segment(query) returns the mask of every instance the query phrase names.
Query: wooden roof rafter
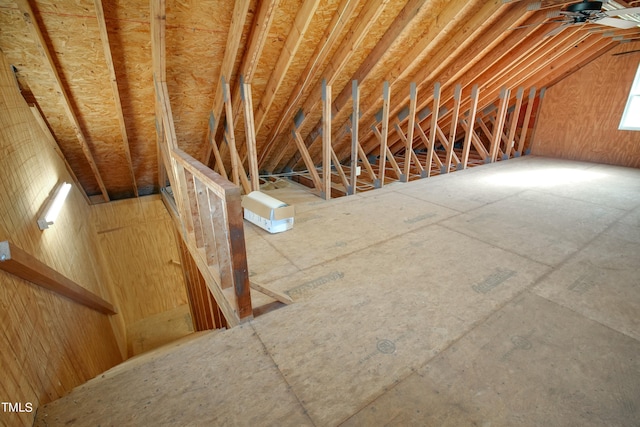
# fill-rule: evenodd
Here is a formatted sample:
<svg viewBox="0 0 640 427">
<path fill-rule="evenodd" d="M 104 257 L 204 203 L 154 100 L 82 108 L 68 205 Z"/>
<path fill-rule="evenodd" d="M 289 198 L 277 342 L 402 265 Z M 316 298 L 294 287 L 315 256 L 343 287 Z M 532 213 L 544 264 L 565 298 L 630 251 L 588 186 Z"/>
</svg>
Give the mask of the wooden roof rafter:
<svg viewBox="0 0 640 427">
<path fill-rule="evenodd" d="M 298 11 L 293 25 L 288 35 L 284 46 L 267 83 L 265 93 L 258 106 L 255 113 L 255 129 L 256 135 L 259 135 L 269 110 L 292 62 L 301 44 L 307 29 L 320 2 L 319 0 L 304 0 L 303 4 Z"/>
<path fill-rule="evenodd" d="M 102 3 L 102 0 L 94 0 L 94 7 L 95 7 L 102 45 L 107 66 L 115 104 L 116 113 L 121 133 L 124 151 L 127 162 L 128 171 L 129 171 L 135 196 L 139 198 L 139 195 L 130 149 L 126 126 L 119 91 L 118 83 L 113 62 L 109 40 L 108 30 L 106 25 L 105 16 Z"/>
<path fill-rule="evenodd" d="M 105 202 L 111 201 L 108 192 L 85 136 L 81 128 L 77 117 L 71 106 L 70 99 L 65 89 L 52 56 L 48 48 L 37 20 L 28 0 L 16 0 L 16 3 L 31 34 L 34 42 L 35 42 L 53 79 L 55 89 L 60 98 L 63 108 L 90 167 L 101 191 L 101 195 Z"/>
<path fill-rule="evenodd" d="M 487 55 L 480 58 L 476 58 L 474 62 L 469 61 L 466 55 L 468 51 L 464 51 L 455 61 L 446 68 L 442 75 L 438 76 L 431 74 L 427 77 L 427 81 L 434 80 L 443 81 L 445 88 L 442 98 L 444 99 L 443 103 L 453 103 L 453 85 L 449 82 L 461 82 L 464 88 L 480 83 L 480 86 L 484 86 L 481 81 L 487 73 L 491 76 L 495 76 L 497 72 L 488 72 L 493 66 L 497 70 L 504 69 L 505 65 L 495 66 L 502 60 L 508 64 L 509 59 L 516 58 L 532 49 L 535 45 L 543 42 L 546 30 L 538 29 L 538 35 L 531 38 L 526 38 L 529 34 L 536 31 L 533 27 L 522 30 L 516 38 L 512 38 L 511 43 L 500 43 L 492 49 L 486 49 Z M 508 12 L 506 16 L 513 18 L 499 20 L 493 27 L 482 34 L 474 43 L 480 50 L 485 46 L 494 45 L 498 34 L 507 37 L 505 32 L 511 26 L 510 19 L 514 19 L 523 12 L 522 5 L 517 5 L 514 9 Z M 431 91 L 424 91 L 426 98 L 421 100 L 418 109 L 420 111 L 429 106 L 432 101 Z M 368 136 L 367 140 L 371 141 L 369 145 L 364 145 L 365 152 L 375 151 L 375 140 L 372 136 Z M 531 12 L 524 12 L 523 19 L 536 20 L 538 15 Z M 462 103 L 461 108 L 465 112 L 466 103 Z"/>
<path fill-rule="evenodd" d="M 593 23 L 563 26 L 556 36 L 544 37 L 564 20 L 554 12 L 576 1 L 543 0 L 530 8 L 532 1 L 463 0 L 321 0 L 304 35 L 296 34 L 299 45 L 294 55 L 284 46 L 304 0 L 275 0 L 240 2 L 168 2 L 166 78 L 152 78 L 148 3 L 62 0 L 55 2 L 22 0 L 32 7 L 59 76 L 111 199 L 134 197 L 132 186 L 142 194 L 157 190 L 156 177 L 165 175 L 155 164 L 165 163 L 166 151 L 159 154 L 148 142 L 154 140 L 158 129 L 194 156 L 207 157 L 214 146 L 207 134 L 217 141 L 216 171 L 233 173 L 229 146 L 224 142 L 226 105 L 209 121 L 221 74 L 229 84 L 237 149 L 236 161 L 248 172 L 248 140 L 252 135 L 245 118 L 261 114 L 264 121 L 251 147 L 262 158 L 258 168 L 265 172 L 279 172 L 291 165 L 303 166 L 290 131 L 295 126 L 316 168 L 320 162 L 320 79 L 325 78 L 333 90 L 332 117 L 332 161 L 353 166 L 343 171 L 351 174 L 360 164 L 369 176 L 358 177 L 357 188 L 372 188 L 374 179 L 364 161 L 367 154 L 378 153 L 379 143 L 370 126 L 381 107 L 380 91 L 385 80 L 391 85 L 389 151 L 407 156 L 399 163 L 408 179 L 416 179 L 419 170 L 407 146 L 417 149 L 416 155 L 424 166 L 423 135 L 431 137 L 427 106 L 432 106 L 433 84 L 440 81 L 441 116 L 434 137 L 439 150 L 444 133 L 450 148 L 452 129 L 456 127 L 456 148 L 452 155 L 453 168 L 460 153 L 462 132 L 466 130 L 471 86 L 478 85 L 476 100 L 480 116 L 485 105 L 495 103 L 499 89 L 505 85 L 511 94 L 502 143 L 513 133 L 513 97 L 519 89 L 546 88 L 627 40 L 640 40 L 640 27 L 624 30 Z M 15 1 L 0 10 L 0 47 L 17 69 L 21 85 L 30 88 L 53 135 L 92 202 L 102 202 L 102 192 L 53 82 L 53 78 Z M 153 84 L 166 81 L 175 115 L 175 130 L 158 123 L 154 128 L 148 105 L 153 104 Z M 262 114 L 241 101 L 240 83 L 252 83 L 255 107 L 271 98 L 271 105 Z M 349 91 L 355 78 L 360 89 L 357 138 L 341 137 L 352 133 L 353 101 Z M 415 83 L 417 92 L 413 141 L 407 140 L 410 84 Z M 458 125 L 452 120 L 454 84 L 462 85 Z M 467 145 L 477 147 L 479 139 L 488 142 L 479 124 Z M 285 73 L 273 73 L 281 55 L 289 65 Z M 482 149 L 471 149 L 471 166 L 481 161 Z M 275 95 L 266 92 L 270 78 L 278 86 Z M 632 42 L 622 50 L 637 51 L 637 41 Z M 333 189 L 343 176 L 333 173 Z M 438 173 L 440 165 L 434 159 L 433 174 Z M 492 126 L 488 115 L 484 122 L 490 131 Z M 130 153 L 121 144 L 128 138 Z M 259 176 L 253 165 L 251 175 Z M 389 178 L 396 179 L 390 167 Z"/>
<path fill-rule="evenodd" d="M 547 86 L 552 86 L 561 80 L 567 77 L 582 68 L 583 66 L 598 58 L 615 47 L 619 45 L 619 43 L 610 39 L 607 43 L 602 43 L 606 41 L 604 38 L 601 42 L 601 46 L 599 42 L 592 50 L 592 52 L 585 56 L 581 56 L 584 62 L 568 68 L 557 68 L 551 71 L 545 76 L 548 80 Z"/>
<path fill-rule="evenodd" d="M 300 98 L 303 97 L 305 92 L 310 91 L 308 83 L 318 78 L 320 67 L 325 61 L 330 53 L 327 47 L 334 43 L 337 43 L 337 39 L 342 33 L 350 19 L 355 12 L 359 3 L 359 0 L 342 0 L 331 20 L 322 38 L 323 42 L 316 47 L 311 57 L 313 61 L 309 61 L 302 73 L 303 79 L 299 79 L 292 91 L 286 105 L 291 106 L 295 105 Z M 290 107 L 280 118 L 270 134 L 266 138 L 267 146 L 263 153 L 269 150 L 269 147 L 276 136 L 280 128 L 286 123 L 290 123 L 297 112 L 298 111 Z"/>
<path fill-rule="evenodd" d="M 245 22 L 250 2 L 250 0 L 239 0 L 234 2 L 234 6 L 231 24 L 229 30 L 229 36 L 227 42 L 214 97 L 214 102 L 211 108 L 211 113 L 216 121 L 216 129 L 208 127 L 206 141 L 210 141 L 213 145 L 216 143 L 212 137 L 217 134 L 215 130 L 224 125 L 221 119 L 224 103 L 225 79 L 228 81 L 231 77 L 238 52 Z M 208 142 L 205 157 L 205 164 L 208 164 L 212 153 L 212 149 Z"/>
<path fill-rule="evenodd" d="M 509 63 L 506 59 L 502 63 L 498 61 L 499 66 L 491 67 L 469 84 L 478 84 L 480 89 L 484 92 L 479 101 L 479 109 L 483 110 L 493 103 L 497 94 L 502 92 L 502 87 L 514 88 L 521 86 L 528 76 L 535 75 L 536 71 L 555 59 L 565 51 L 553 49 L 559 46 L 571 45 L 586 37 L 582 33 L 575 31 L 564 35 L 565 37 L 558 37 L 554 43 L 552 39 L 543 39 L 537 49 L 528 50 L 521 56 Z M 452 109 L 448 107 L 448 111 L 439 118 L 440 122 L 445 126 L 450 123 L 450 116 Z M 453 103 L 453 94 L 450 88 L 445 96 L 447 106 Z M 528 62 L 531 66 L 518 68 L 526 56 L 531 59 L 531 55 L 536 57 Z M 468 101 L 462 104 L 463 110 L 467 108 Z M 512 92 L 514 98 L 516 93 Z M 567 40 L 571 42 L 567 44 Z"/>
<path fill-rule="evenodd" d="M 391 46 L 405 30 L 407 30 L 412 22 L 418 21 L 426 14 L 432 14 L 433 12 L 429 7 L 428 0 L 409 0 L 371 52 L 367 56 L 360 66 L 353 75 L 351 79 L 363 83 L 372 70 L 379 62 L 384 54 L 388 52 Z M 333 102 L 333 111 L 340 111 L 348 101 L 351 95 L 351 87 L 347 84 Z M 460 3 L 467 3 L 463 0 L 460 0 Z M 413 58 L 410 54 L 407 58 Z"/>
<path fill-rule="evenodd" d="M 544 79 L 546 87 L 552 86 L 556 77 L 561 72 L 568 74 L 582 67 L 584 63 L 587 63 L 600 56 L 612 48 L 618 45 L 618 43 L 608 38 L 602 38 L 592 35 L 583 40 L 583 49 L 575 49 L 569 48 L 557 55 L 556 58 L 549 60 L 542 64 L 532 73 L 523 80 L 523 84 L 538 83 Z M 570 64 L 581 64 L 576 67 L 570 67 Z"/>
<path fill-rule="evenodd" d="M 493 79 L 498 75 L 503 75 L 507 67 L 513 68 L 513 62 L 519 59 L 523 55 L 536 48 L 547 39 L 545 38 L 546 30 L 539 28 L 532 27 L 524 29 L 515 38 L 511 36 L 511 43 L 502 43 L 491 50 L 488 54 L 477 61 L 472 66 L 459 69 L 457 73 L 452 73 L 452 68 L 448 69 L 440 78 L 444 81 L 460 81 L 465 88 L 474 84 L 484 87 L 488 84 L 486 79 Z M 450 89 L 447 93 L 447 100 L 451 97 L 453 92 Z M 463 57 L 459 59 L 464 62 L 467 59 Z M 535 16 L 530 20 L 536 20 Z M 486 73 L 490 76 L 485 78 Z M 492 34 L 488 31 L 487 35 Z"/>
<path fill-rule="evenodd" d="M 468 28 L 473 28 L 490 19 L 495 15 L 507 11 L 508 7 L 497 1 L 486 4 L 482 2 L 472 2 L 456 15 L 457 21 L 445 21 L 441 24 L 436 25 L 434 35 L 434 44 L 423 42 L 419 45 L 422 50 L 437 51 L 436 55 L 429 59 L 429 63 L 438 64 L 437 68 L 420 66 L 424 58 L 422 53 L 412 52 L 414 60 L 406 66 L 405 71 L 399 74 L 396 66 L 388 76 L 391 85 L 401 85 L 393 90 L 400 98 L 393 101 L 394 107 L 391 116 L 395 115 L 410 102 L 410 84 L 415 81 L 418 86 L 428 87 L 434 84 L 437 71 L 449 66 L 454 62 L 457 55 L 464 51 L 464 46 L 469 43 L 477 37 L 477 32 L 469 34 Z M 377 139 L 370 130 L 372 125 L 375 121 L 375 115 L 380 105 L 380 101 L 373 94 L 364 101 L 363 128 L 366 132 L 362 135 L 363 149 L 368 155 L 376 150 Z M 436 36 L 444 31 L 445 27 L 451 29 L 447 32 L 452 32 L 448 41 L 458 47 L 453 53 L 450 48 L 445 48 L 446 40 Z M 517 17 L 526 11 L 523 5 L 513 7 L 518 11 Z M 337 147 L 337 151 L 342 154 L 345 148 Z M 476 8 L 480 5 L 480 11 Z M 425 92 L 431 92 L 428 88 Z"/>
<path fill-rule="evenodd" d="M 553 62 L 567 52 L 571 50 L 574 46 L 587 38 L 588 34 L 575 30 L 563 32 L 560 36 L 550 40 L 538 49 L 534 49 L 526 54 L 524 59 L 521 57 L 519 61 L 514 61 L 512 65 L 506 68 L 505 73 L 509 77 L 501 80 L 495 80 L 482 85 L 482 89 L 488 92 L 496 91 L 502 86 L 515 87 L 521 84 L 529 76 L 535 75 L 535 73 L 546 65 Z M 526 59 L 529 66 L 518 67 Z M 540 79 L 537 76 L 536 80 Z"/>
<path fill-rule="evenodd" d="M 243 83 L 234 86 L 233 95 L 233 113 L 236 124 L 240 116 L 239 111 L 241 108 L 241 100 L 242 84 L 247 84 L 251 85 L 270 29 L 280 0 L 259 1 L 259 8 L 254 18 L 251 32 L 248 38 L 248 46 L 242 58 L 239 73 Z"/>
<path fill-rule="evenodd" d="M 351 77 L 351 81 L 358 81 L 360 85 L 367 79 L 374 68 L 390 50 L 392 46 L 404 32 L 414 30 L 415 22 L 425 19 L 425 15 L 435 16 L 433 25 L 428 26 L 427 36 L 421 37 L 412 50 L 412 53 L 406 56 L 410 62 L 406 68 L 410 68 L 417 60 L 416 48 L 420 52 L 433 41 L 444 27 L 449 26 L 462 9 L 469 6 L 469 2 L 465 0 L 457 0 L 454 4 L 448 3 L 443 5 L 444 11 L 431 9 L 424 1 L 416 0 L 410 0 L 402 9 L 380 40 Z M 350 85 L 346 85 L 333 103 L 332 109 L 336 115 L 336 119 L 340 121 L 339 113 L 344 113 L 350 101 Z M 295 156 L 286 163 L 286 168 L 296 167 L 300 160 Z M 348 119 L 342 114 L 343 123 L 336 127 L 337 131 L 347 124 Z M 400 76 L 391 76 L 387 81 L 394 82 Z M 320 124 L 319 120 L 313 128 L 318 128 Z M 405 58 L 398 58 L 399 62 L 404 62 Z M 440 16 L 443 12 L 447 16 Z M 476 1 L 471 3 L 480 3 Z"/>
<path fill-rule="evenodd" d="M 342 41 L 338 52 L 333 56 L 323 72 L 323 76 L 328 85 L 332 85 L 339 74 L 346 65 L 360 45 L 390 0 L 375 0 L 367 3 L 365 7 L 360 13 L 350 32 L 347 40 Z M 270 135 L 260 158 L 260 163 L 266 170 L 272 170 L 280 161 L 287 147 L 291 145 L 288 137 L 281 141 L 274 132 Z M 321 102 L 321 82 L 318 82 L 314 88 L 310 91 L 311 95 L 300 109 L 304 112 L 316 111 L 320 108 Z M 270 154 L 274 147 L 278 141 L 285 144 L 278 155 L 268 163 L 263 164 L 266 157 Z M 306 116 L 297 128 L 300 128 L 306 124 L 308 120 L 308 116 Z"/>
<path fill-rule="evenodd" d="M 574 32 L 565 33 L 565 38 L 556 37 L 555 43 L 550 37 L 540 44 L 547 49 L 541 48 L 527 51 L 523 56 L 536 56 L 533 60 L 529 61 L 530 67 L 522 67 L 518 71 L 513 70 L 523 61 L 522 56 L 512 63 L 510 67 L 503 67 L 502 74 L 511 76 L 507 79 L 497 79 L 492 83 L 488 81 L 480 87 L 488 94 L 482 97 L 481 109 L 486 108 L 496 102 L 492 95 L 503 86 L 513 88 L 517 87 L 528 88 L 544 80 L 549 72 L 542 72 L 553 65 L 560 66 L 564 63 L 573 61 L 583 53 L 583 51 L 576 51 L 571 47 L 586 39 L 589 35 L 575 28 Z M 583 46 L 583 49 L 590 49 L 594 47 L 600 50 L 599 46 L 609 43 L 605 40 L 594 39 Z M 451 109 L 439 118 L 439 123 L 444 127 L 451 123 Z M 513 91 L 510 97 L 517 100 L 517 92 Z M 401 141 L 393 141 L 396 146 L 400 145 Z M 478 80 L 485 79 L 481 75 Z M 427 126 L 424 130 L 428 130 L 431 126 Z M 511 100 L 507 103 L 511 106 Z M 487 72 L 494 73 L 489 70 Z"/>
<path fill-rule="evenodd" d="M 514 25 L 535 21 L 537 14 L 532 12 L 526 12 L 520 7 L 515 7 L 504 14 L 498 22 L 485 30 L 478 38 L 473 41 L 474 53 L 468 50 L 464 51 L 440 74 L 430 74 L 429 79 L 445 82 L 445 86 L 450 86 L 447 82 L 460 82 L 463 87 L 467 87 L 488 68 L 507 55 L 511 56 L 514 49 L 521 45 L 534 31 L 536 27 L 528 27 L 514 35 L 507 31 Z M 540 39 L 543 34 L 540 30 Z M 431 102 L 428 98 L 425 103 Z"/>
</svg>

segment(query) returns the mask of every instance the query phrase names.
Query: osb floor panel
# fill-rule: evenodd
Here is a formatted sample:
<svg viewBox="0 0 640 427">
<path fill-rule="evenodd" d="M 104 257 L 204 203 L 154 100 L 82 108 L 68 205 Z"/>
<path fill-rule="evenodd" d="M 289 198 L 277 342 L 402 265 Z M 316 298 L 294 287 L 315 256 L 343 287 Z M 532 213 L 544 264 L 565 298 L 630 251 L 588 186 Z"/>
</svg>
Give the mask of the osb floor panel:
<svg viewBox="0 0 640 427">
<path fill-rule="evenodd" d="M 240 327 L 194 339 L 144 355 L 91 382 L 39 410 L 36 425 L 283 425 L 512 426 L 516 425 L 637 426 L 640 419 L 640 177 L 640 170 L 562 161 L 529 156 L 424 180 L 387 185 L 382 189 L 325 202 L 291 184 L 268 193 L 297 207 L 294 229 L 274 236 L 245 222 L 251 279 L 292 296 L 296 303 L 261 316 Z"/>
</svg>

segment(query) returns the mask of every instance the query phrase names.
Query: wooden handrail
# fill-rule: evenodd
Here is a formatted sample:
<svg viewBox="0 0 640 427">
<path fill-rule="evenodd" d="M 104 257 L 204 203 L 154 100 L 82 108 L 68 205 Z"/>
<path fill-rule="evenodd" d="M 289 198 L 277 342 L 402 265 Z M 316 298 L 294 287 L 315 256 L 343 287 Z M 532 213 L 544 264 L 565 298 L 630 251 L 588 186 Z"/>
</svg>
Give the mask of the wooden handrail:
<svg viewBox="0 0 640 427">
<path fill-rule="evenodd" d="M 174 169 L 176 175 L 174 181 L 179 187 L 179 191 L 173 195 L 182 198 L 180 202 L 176 203 L 184 229 L 183 239 L 226 319 L 229 328 L 252 318 L 252 311 L 243 225 L 243 220 L 240 195 L 240 188 L 218 174 L 179 148 L 175 147 L 170 150 L 171 158 L 175 164 Z"/>
<path fill-rule="evenodd" d="M 108 315 L 118 314 L 112 304 L 79 285 L 8 241 L 2 241 L 0 244 L 0 269 L 66 297 L 78 303 L 95 310 Z"/>
</svg>

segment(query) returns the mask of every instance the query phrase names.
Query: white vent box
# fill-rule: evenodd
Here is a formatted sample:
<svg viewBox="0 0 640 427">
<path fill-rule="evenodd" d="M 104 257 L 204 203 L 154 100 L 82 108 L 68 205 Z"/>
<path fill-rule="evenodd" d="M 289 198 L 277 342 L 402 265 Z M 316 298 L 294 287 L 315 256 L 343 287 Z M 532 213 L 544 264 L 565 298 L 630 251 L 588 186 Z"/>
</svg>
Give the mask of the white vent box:
<svg viewBox="0 0 640 427">
<path fill-rule="evenodd" d="M 270 233 L 277 233 L 292 229 L 294 222 L 294 217 L 295 211 L 294 207 L 259 191 L 254 191 L 243 197 L 241 206 L 244 208 L 244 219 L 262 228 Z"/>
</svg>

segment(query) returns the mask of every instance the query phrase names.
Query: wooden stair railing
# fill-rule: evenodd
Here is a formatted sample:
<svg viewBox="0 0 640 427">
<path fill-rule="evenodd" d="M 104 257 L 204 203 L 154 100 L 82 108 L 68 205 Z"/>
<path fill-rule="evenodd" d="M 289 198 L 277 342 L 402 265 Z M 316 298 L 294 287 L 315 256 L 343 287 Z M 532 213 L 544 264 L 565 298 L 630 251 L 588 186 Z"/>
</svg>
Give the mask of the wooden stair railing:
<svg viewBox="0 0 640 427">
<path fill-rule="evenodd" d="M 165 176 L 169 179 L 179 220 L 178 225 L 182 238 L 225 318 L 228 326 L 232 327 L 253 317 L 246 254 L 240 196 L 240 189 L 179 148 L 171 108 L 166 75 L 166 0 L 150 0 L 151 49 L 156 100 L 156 126 L 158 141 L 159 179 Z"/>
<path fill-rule="evenodd" d="M 176 180 L 182 188 L 180 192 L 174 192 L 174 197 L 181 197 L 181 203 L 176 203 L 180 211 L 180 218 L 183 225 L 183 241 L 189 250 L 226 320 L 229 328 L 253 317 L 243 224 L 240 193 L 241 189 L 183 151 L 178 148 L 173 148 L 170 154 L 175 163 Z"/>
</svg>

